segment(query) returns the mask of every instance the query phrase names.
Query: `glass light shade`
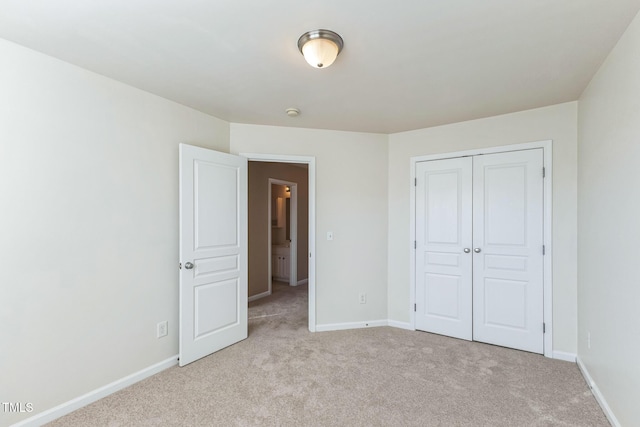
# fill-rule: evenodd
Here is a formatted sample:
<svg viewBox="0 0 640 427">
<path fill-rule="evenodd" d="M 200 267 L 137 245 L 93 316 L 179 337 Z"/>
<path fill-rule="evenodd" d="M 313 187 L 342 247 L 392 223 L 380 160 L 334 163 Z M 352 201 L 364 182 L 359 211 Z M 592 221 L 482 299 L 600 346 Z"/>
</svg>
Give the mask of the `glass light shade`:
<svg viewBox="0 0 640 427">
<path fill-rule="evenodd" d="M 305 32 L 298 40 L 298 47 L 307 62 L 314 68 L 327 68 L 333 63 L 338 55 L 341 51 L 344 45 L 344 41 L 340 35 L 330 30 L 322 29 Z"/>
<path fill-rule="evenodd" d="M 325 68 L 330 66 L 335 60 L 339 52 L 338 46 L 331 40 L 320 38 L 315 38 L 306 42 L 302 48 L 302 52 L 306 61 L 313 67 L 318 68 Z"/>
</svg>

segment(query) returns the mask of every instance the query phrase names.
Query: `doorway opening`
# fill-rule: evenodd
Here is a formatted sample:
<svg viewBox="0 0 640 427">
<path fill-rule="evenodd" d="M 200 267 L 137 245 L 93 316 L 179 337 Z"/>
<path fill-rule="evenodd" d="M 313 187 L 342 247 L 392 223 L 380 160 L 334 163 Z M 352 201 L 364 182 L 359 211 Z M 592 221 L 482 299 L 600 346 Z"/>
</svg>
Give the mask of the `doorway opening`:
<svg viewBox="0 0 640 427">
<path fill-rule="evenodd" d="M 290 287 L 308 282 L 308 277 L 303 277 L 298 280 L 298 195 L 298 183 L 280 179 L 268 178 L 268 205 L 266 210 L 268 214 L 267 228 L 268 232 L 268 249 L 267 260 L 269 268 L 267 276 L 268 286 L 268 294 L 272 293 L 272 280 L 288 283 Z M 303 196 L 307 196 L 308 179 L 302 184 Z M 300 233 L 303 240 L 308 240 L 306 228 L 301 228 Z M 307 276 L 308 267 L 302 262 L 302 276 Z M 302 165 L 281 165 L 277 168 L 298 167 Z M 308 214 L 303 219 L 306 223 Z"/>
<path fill-rule="evenodd" d="M 249 159 L 249 188 L 248 192 L 249 216 L 249 302 L 271 295 L 274 290 L 274 281 L 281 285 L 295 286 L 308 284 L 308 330 L 315 332 L 316 322 L 315 287 L 315 157 L 254 154 L 240 154 Z"/>
</svg>

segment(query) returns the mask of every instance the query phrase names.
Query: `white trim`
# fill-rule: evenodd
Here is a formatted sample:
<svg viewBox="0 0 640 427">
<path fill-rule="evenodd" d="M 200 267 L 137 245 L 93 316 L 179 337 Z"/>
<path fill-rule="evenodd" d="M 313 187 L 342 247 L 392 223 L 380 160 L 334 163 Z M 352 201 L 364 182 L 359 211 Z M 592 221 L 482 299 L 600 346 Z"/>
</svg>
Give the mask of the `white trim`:
<svg viewBox="0 0 640 427">
<path fill-rule="evenodd" d="M 437 154 L 417 156 L 411 157 L 411 166 L 418 162 L 451 158 L 456 158 L 460 157 L 499 153 L 514 151 L 520 151 L 529 149 L 546 148 L 551 148 L 552 140 L 546 140 L 542 141 L 531 142 L 507 145 L 475 149 Z"/>
<path fill-rule="evenodd" d="M 298 281 L 296 284 L 296 286 L 303 285 L 308 283 L 308 277 L 307 279 L 303 279 Z"/>
<path fill-rule="evenodd" d="M 409 307 L 408 306 L 410 328 L 415 330 L 415 320 L 416 314 L 415 310 L 416 304 L 416 247 L 416 216 L 415 212 L 416 206 L 416 182 L 417 176 L 416 169 L 419 158 L 411 157 L 410 160 L 410 180 L 409 184 L 410 190 L 410 210 L 409 208 L 410 217 L 409 221 L 410 231 L 409 236 L 410 238 L 408 243 L 410 256 L 409 263 L 410 290 Z"/>
<path fill-rule="evenodd" d="M 315 247 L 316 237 L 316 174 L 315 157 L 307 156 L 297 156 L 274 154 L 250 153 L 240 153 L 241 156 L 247 157 L 249 161 L 255 161 L 285 163 L 296 163 L 308 165 L 308 195 L 309 199 L 308 226 L 308 248 L 309 256 L 308 279 L 309 286 L 308 307 L 308 327 L 311 332 L 316 332 L 316 263 L 315 258 L 316 251 Z"/>
<path fill-rule="evenodd" d="M 577 356 L 575 353 L 571 353 L 559 351 L 554 351 L 553 354 L 553 358 L 559 360 L 561 360 L 569 362 L 576 363 L 576 360 Z"/>
<path fill-rule="evenodd" d="M 273 291 L 269 290 L 265 291 L 265 292 L 248 297 L 248 301 L 250 302 L 266 297 L 271 295 Z"/>
<path fill-rule="evenodd" d="M 544 233 L 543 240 L 546 251 L 543 258 L 544 280 L 543 290 L 544 294 L 544 319 L 546 330 L 544 336 L 544 353 L 545 357 L 552 357 L 553 353 L 553 300 L 552 296 L 553 292 L 553 277 L 552 273 L 553 251 L 552 226 L 553 222 L 552 184 L 553 180 L 552 154 L 552 140 L 539 142 L 543 149 L 545 174 L 544 185 L 544 198 L 543 202 L 544 206 Z"/>
<path fill-rule="evenodd" d="M 578 367 L 584 378 L 590 388 L 592 393 L 612 426 L 617 427 L 621 426 L 620 422 L 619 422 L 596 384 L 589 373 L 586 367 L 580 358 L 581 357 L 577 357 L 577 363 Z"/>
<path fill-rule="evenodd" d="M 387 326 L 401 329 L 414 331 L 415 329 L 411 328 L 410 323 L 387 319 L 381 319 L 383 320 L 378 320 L 355 322 L 350 322 L 329 324 L 317 325 L 316 330 L 320 332 L 356 329 Z"/>
<path fill-rule="evenodd" d="M 415 329 L 415 317 L 414 306 L 416 302 L 415 289 L 416 284 L 415 269 L 415 252 L 414 243 L 416 239 L 415 232 L 415 210 L 416 202 L 415 189 L 416 167 L 418 162 L 477 155 L 542 148 L 546 175 L 544 182 L 544 232 L 544 243 L 546 250 L 543 262 L 544 267 L 544 306 L 543 317 L 546 327 L 546 331 L 544 335 L 544 357 L 553 357 L 553 320 L 552 316 L 553 306 L 552 293 L 553 289 L 552 276 L 552 256 L 553 252 L 552 231 L 552 140 L 532 142 L 447 153 L 410 157 L 410 238 L 408 243 L 410 250 L 410 291 L 409 312 L 411 329 Z"/>
<path fill-rule="evenodd" d="M 316 325 L 316 331 L 321 332 L 356 329 L 374 327 L 388 326 L 388 320 L 384 319 L 382 320 L 365 321 L 357 322 L 351 322 L 339 323 Z"/>
<path fill-rule="evenodd" d="M 70 413 L 127 387 L 174 366 L 178 365 L 178 354 L 163 361 L 153 365 L 80 396 L 57 406 L 44 411 L 13 425 L 14 427 L 35 426 L 40 426 Z"/>
<path fill-rule="evenodd" d="M 387 322 L 388 326 L 392 327 L 406 330 L 415 331 L 415 329 L 411 327 L 411 326 L 410 322 L 402 322 L 394 320 L 389 319 Z"/>
</svg>

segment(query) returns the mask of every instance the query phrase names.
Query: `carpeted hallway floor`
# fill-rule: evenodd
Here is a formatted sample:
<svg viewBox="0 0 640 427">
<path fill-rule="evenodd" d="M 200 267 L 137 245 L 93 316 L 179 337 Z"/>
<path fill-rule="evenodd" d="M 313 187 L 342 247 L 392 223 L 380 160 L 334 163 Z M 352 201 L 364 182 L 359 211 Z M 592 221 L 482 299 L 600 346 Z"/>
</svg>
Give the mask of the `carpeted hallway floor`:
<svg viewBox="0 0 640 427">
<path fill-rule="evenodd" d="M 425 333 L 386 327 L 309 334 L 307 327 L 307 287 L 291 287 L 275 284 L 273 296 L 251 303 L 249 311 L 249 339 L 182 368 L 174 367 L 53 422 L 51 426 L 407 426 L 603 426 L 609 425 L 575 364 L 545 358 L 539 355 Z"/>
</svg>

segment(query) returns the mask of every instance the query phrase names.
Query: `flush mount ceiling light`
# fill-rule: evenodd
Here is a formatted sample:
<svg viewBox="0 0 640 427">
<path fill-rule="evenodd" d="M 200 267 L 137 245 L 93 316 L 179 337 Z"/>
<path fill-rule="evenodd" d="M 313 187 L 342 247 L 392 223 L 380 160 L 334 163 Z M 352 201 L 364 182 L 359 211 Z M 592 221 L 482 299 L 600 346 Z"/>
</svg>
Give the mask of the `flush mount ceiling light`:
<svg viewBox="0 0 640 427">
<path fill-rule="evenodd" d="M 339 34 L 329 30 L 320 29 L 318 30 L 310 31 L 302 35 L 298 41 L 298 47 L 307 62 L 312 66 L 316 68 L 327 68 L 334 62 L 344 45 L 343 40 Z"/>
</svg>

